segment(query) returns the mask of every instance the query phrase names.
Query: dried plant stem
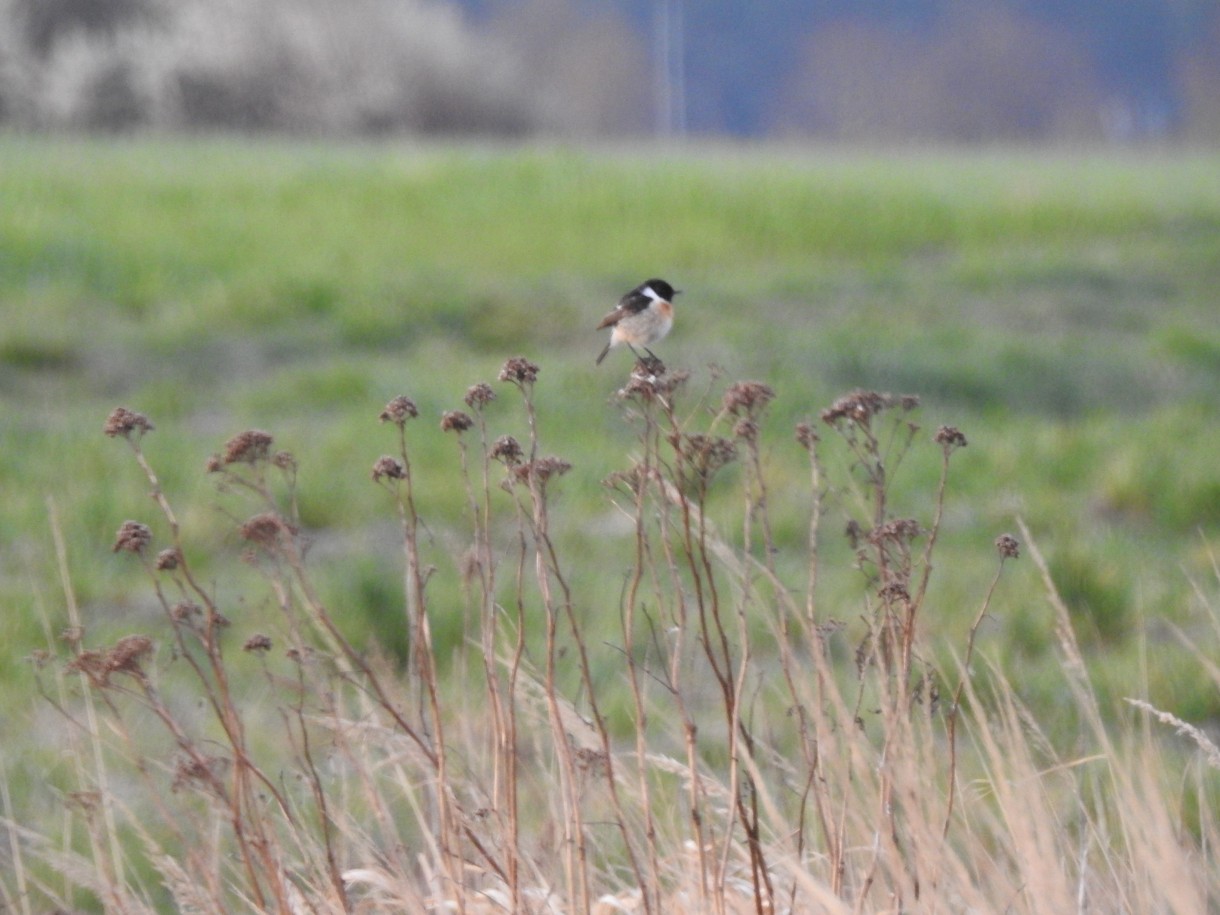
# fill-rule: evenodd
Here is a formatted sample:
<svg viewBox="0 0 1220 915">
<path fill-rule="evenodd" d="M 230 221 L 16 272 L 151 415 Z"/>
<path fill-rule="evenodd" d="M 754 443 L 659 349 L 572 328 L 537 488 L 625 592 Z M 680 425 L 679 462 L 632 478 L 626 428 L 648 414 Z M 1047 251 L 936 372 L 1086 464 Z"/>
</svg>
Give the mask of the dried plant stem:
<svg viewBox="0 0 1220 915">
<path fill-rule="evenodd" d="M 417 675 L 425 691 L 430 719 L 424 728 L 431 731 L 435 766 L 434 794 L 439 840 L 443 866 L 449 885 L 448 890 L 455 896 L 458 910 L 464 913 L 466 906 L 462 853 L 456 838 L 455 817 L 451 805 L 447 747 L 438 680 L 425 594 L 425 581 L 419 549 L 419 520 L 414 497 L 414 485 L 405 433 L 405 423 L 398 423 L 400 457 L 403 468 L 402 487 L 396 490 L 396 502 L 403 534 L 406 603 Z"/>
<path fill-rule="evenodd" d="M 127 908 L 119 894 L 119 888 L 126 886 L 123 865 L 124 858 L 120 844 L 112 804 L 112 792 L 109 785 L 108 769 L 103 755 L 97 712 L 86 674 L 82 670 L 79 679 L 86 717 L 85 724 L 93 757 L 92 773 L 100 800 L 109 854 L 98 856 L 98 860 L 107 864 L 110 872 L 103 874 L 112 896 L 112 902 L 121 912 Z M 67 548 L 56 504 L 51 496 L 46 496 L 46 504 L 62 591 L 64 596 L 70 629 L 77 639 L 83 639 L 85 631 L 79 610 L 69 568 Z M 80 771 L 78 762 L 81 785 L 89 782 Z"/>
<path fill-rule="evenodd" d="M 970 674 L 976 637 L 981 623 L 986 617 L 1004 569 L 1005 562 L 1008 557 L 1001 553 L 998 565 L 987 590 L 982 604 L 969 629 L 965 653 L 961 665 L 961 676 L 954 692 L 951 704 L 946 717 L 947 740 L 949 757 L 945 818 L 941 832 L 942 838 L 947 838 L 952 820 L 955 800 L 958 762 L 957 729 L 962 694 Z"/>
</svg>

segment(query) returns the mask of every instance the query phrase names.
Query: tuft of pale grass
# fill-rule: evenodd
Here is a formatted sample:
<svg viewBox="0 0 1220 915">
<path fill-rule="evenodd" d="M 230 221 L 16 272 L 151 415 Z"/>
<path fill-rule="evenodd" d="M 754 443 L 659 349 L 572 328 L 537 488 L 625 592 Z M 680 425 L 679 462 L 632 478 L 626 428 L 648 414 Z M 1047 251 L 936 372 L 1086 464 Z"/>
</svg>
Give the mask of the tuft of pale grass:
<svg viewBox="0 0 1220 915">
<path fill-rule="evenodd" d="M 419 423 L 414 400 L 398 396 L 379 415 L 389 440 L 371 475 L 398 524 L 402 561 L 402 615 L 383 624 L 379 645 L 356 646 L 315 586 L 297 502 L 297 460 L 254 429 L 230 438 L 208 463 L 237 536 L 238 557 L 262 574 L 266 592 L 230 607 L 198 575 L 175 512 L 144 448 L 155 427 L 142 413 L 115 410 L 105 430 L 125 442 L 161 517 L 120 525 L 117 556 L 144 574 L 163 618 L 108 645 L 93 645 L 80 623 L 61 546 L 70 640 L 42 648 L 37 671 L 44 698 L 64 721 L 72 775 L 60 815 L 28 822 L 5 782 L 1 796 L 11 876 L 0 879 L 6 905 L 125 911 L 436 912 L 856 913 L 869 911 L 1208 912 L 1220 904 L 1220 875 L 1205 862 L 1216 841 L 1216 746 L 1199 730 L 1139 700 L 1128 701 L 1194 740 L 1207 765 L 1195 773 L 1146 729 L 1108 725 L 1081 661 L 1069 615 L 1028 526 L 983 545 L 997 565 L 967 632 L 943 632 L 929 590 L 955 455 L 968 441 L 958 428 L 920 429 L 917 398 L 855 390 L 796 428 L 795 444 L 809 459 L 808 490 L 779 493 L 769 477 L 765 440 L 774 389 L 755 380 L 691 392 L 688 371 L 670 373 L 658 359 L 636 367 L 614 399 L 635 444 L 605 488 L 632 534 L 600 545 L 628 570 L 619 594 L 580 594 L 553 536 L 571 463 L 545 452 L 547 424 L 534 396 L 546 373 L 520 356 L 504 363 L 499 390 L 478 382 L 438 426 Z M 1063 664 L 1063 695 L 1083 724 L 1072 746 L 1056 746 L 1021 700 L 1020 684 L 986 657 L 980 635 L 1008 566 L 1026 555 L 1043 574 Z M 843 512 L 857 605 L 825 606 L 824 527 L 830 503 Z M 893 485 L 905 459 L 922 447 L 940 455 L 927 517 L 916 517 Z M 419 512 L 419 491 L 444 473 L 458 477 L 463 497 L 442 541 Z M 774 534 L 773 503 L 800 497 L 810 518 L 802 556 L 787 557 Z M 455 612 L 467 622 L 456 658 L 438 659 L 433 627 Z M 418 441 L 425 435 L 449 436 L 454 459 L 443 467 L 419 460 Z M 960 663 L 942 670 L 929 660 L 942 644 L 961 645 Z M 589 637 L 592 613 L 617 620 L 611 638 Z M 446 574 L 460 579 L 451 592 L 436 587 Z M 261 599 L 271 619 L 247 612 Z"/>
</svg>

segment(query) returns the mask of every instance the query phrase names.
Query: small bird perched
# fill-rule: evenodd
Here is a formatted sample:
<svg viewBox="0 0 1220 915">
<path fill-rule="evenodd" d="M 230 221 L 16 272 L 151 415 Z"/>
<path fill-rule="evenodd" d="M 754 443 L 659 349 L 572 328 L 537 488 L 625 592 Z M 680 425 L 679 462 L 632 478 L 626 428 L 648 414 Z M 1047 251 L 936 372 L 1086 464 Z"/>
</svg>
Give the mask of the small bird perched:
<svg viewBox="0 0 1220 915">
<path fill-rule="evenodd" d="M 595 361 L 599 365 L 612 347 L 625 343 L 639 359 L 641 358 L 635 346 L 643 347 L 650 357 L 655 360 L 655 355 L 648 349 L 648 345 L 662 339 L 672 328 L 674 311 L 672 301 L 679 292 L 663 279 L 650 279 L 624 295 L 614 310 L 605 316 L 597 326 L 597 330 L 612 327 L 609 341 Z"/>
</svg>

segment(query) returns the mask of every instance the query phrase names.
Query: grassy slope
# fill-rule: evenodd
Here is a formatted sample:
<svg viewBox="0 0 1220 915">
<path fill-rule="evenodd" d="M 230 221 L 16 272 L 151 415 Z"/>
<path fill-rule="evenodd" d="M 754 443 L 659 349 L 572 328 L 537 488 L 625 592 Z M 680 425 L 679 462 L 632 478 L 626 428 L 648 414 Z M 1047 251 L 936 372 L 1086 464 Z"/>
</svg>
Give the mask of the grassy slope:
<svg viewBox="0 0 1220 915">
<path fill-rule="evenodd" d="M 18 657 L 38 643 L 37 604 L 61 624 L 45 499 L 53 495 L 67 535 L 73 577 L 93 625 L 125 632 L 145 610 L 138 576 L 108 553 L 114 529 L 127 516 L 152 521 L 143 486 L 119 448 L 98 433 L 106 412 L 118 402 L 149 412 L 160 426 L 147 447 L 203 552 L 236 546 L 201 469 L 203 457 L 244 427 L 266 427 L 301 459 L 304 519 L 319 532 L 326 588 L 356 627 L 396 614 L 398 578 L 392 538 L 378 536 L 393 514 L 368 477 L 369 464 L 392 444 L 375 417 L 390 395 L 410 393 L 428 421 L 416 431 L 425 516 L 434 518 L 436 562 L 452 561 L 443 519 L 461 503 L 452 446 L 432 424 L 475 381 L 492 380 L 504 357 L 522 353 L 543 365 L 539 394 L 544 442 L 577 466 L 560 486 L 570 536 L 593 561 L 573 570 L 579 596 L 592 607 L 616 591 L 629 555 L 597 540 L 613 517 L 598 481 L 621 464 L 631 439 L 606 399 L 623 377 L 626 356 L 594 370 L 592 325 L 621 291 L 648 275 L 663 275 L 685 289 L 677 329 L 662 354 L 705 379 L 709 361 L 777 388 L 770 448 L 777 475 L 803 473 L 789 430 L 846 389 L 861 386 L 922 394 L 924 425 L 958 424 L 972 443 L 956 460 L 931 629 L 958 645 L 993 566 L 991 542 L 1020 510 L 1042 538 L 1084 635 L 1116 693 L 1141 693 L 1191 719 L 1220 714 L 1219 700 L 1196 686 L 1163 622 L 1193 627 L 1187 576 L 1207 569 L 1204 540 L 1220 520 L 1213 445 L 1220 366 L 1215 289 L 1220 286 L 1220 160 L 1207 155 L 1014 153 L 896 155 L 706 149 L 630 153 L 472 148 L 319 147 L 221 142 L 67 142 L 0 138 L 0 489 L 0 586 L 9 605 L 0 632 Z M 1017 567 L 980 639 L 983 650 L 1021 662 L 1030 696 L 1036 697 L 1039 665 L 1051 665 L 1050 619 L 1030 568 Z M 931 452 L 909 462 L 911 512 L 927 517 L 936 461 Z M 775 500 L 780 535 L 799 537 L 804 509 Z M 501 403 L 504 431 L 521 432 L 519 411 Z M 830 594 L 858 589 L 846 573 Z M 1139 669 L 1142 640 L 1156 646 Z"/>
</svg>

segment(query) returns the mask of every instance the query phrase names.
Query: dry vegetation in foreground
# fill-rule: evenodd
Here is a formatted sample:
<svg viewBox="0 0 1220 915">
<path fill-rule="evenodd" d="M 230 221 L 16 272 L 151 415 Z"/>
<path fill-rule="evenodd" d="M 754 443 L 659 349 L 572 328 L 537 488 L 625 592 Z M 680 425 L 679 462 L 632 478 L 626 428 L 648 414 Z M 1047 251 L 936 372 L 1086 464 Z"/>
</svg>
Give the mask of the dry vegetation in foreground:
<svg viewBox="0 0 1220 915">
<path fill-rule="evenodd" d="M 76 785 L 65 795 L 61 831 L 16 812 L 5 782 L 4 908 L 15 913 L 91 907 L 111 912 L 819 912 L 1208 912 L 1220 905 L 1215 786 L 1220 754 L 1201 732 L 1147 706 L 1116 729 L 1107 726 L 1085 673 L 1067 612 L 1044 573 L 1063 665 L 1063 695 L 1081 723 L 1074 746 L 1057 748 L 1000 672 L 982 662 L 974 640 L 1007 564 L 1021 557 L 1046 567 L 1027 529 L 997 537 L 995 575 L 951 669 L 935 669 L 925 608 L 952 457 L 967 439 L 952 426 L 921 433 L 916 399 L 857 390 L 796 428 L 796 446 L 808 452 L 808 552 L 795 563 L 773 541 L 768 503 L 799 496 L 769 489 L 758 437 L 774 392 L 758 381 L 690 393 L 687 374 L 639 364 L 617 398 L 637 440 L 629 465 L 605 481 L 613 503 L 634 532 L 631 571 L 619 596 L 589 607 L 569 589 L 567 562 L 552 540 L 553 491 L 570 465 L 544 453 L 534 398 L 539 367 L 517 357 L 499 375 L 523 411 L 522 438 L 490 436 L 483 411 L 498 389 L 477 383 L 441 422 L 466 490 L 466 551 L 455 568 L 467 607 L 440 606 L 428 587 L 445 570 L 428 559 L 411 450 L 419 413 L 410 398 L 393 399 L 381 415 L 398 444 L 372 468 L 401 524 L 406 616 L 386 640 L 409 638 L 406 668 L 350 642 L 311 582 L 305 535 L 294 513 L 296 461 L 261 430 L 238 434 L 207 465 L 231 497 L 248 500 L 238 527 L 246 561 L 263 573 L 280 617 L 271 633 L 237 631 L 185 548 L 177 515 L 141 445 L 154 424 L 143 414 L 116 408 L 104 432 L 129 444 L 170 534 L 161 548 L 144 522 L 123 522 L 113 548 L 140 563 L 165 615 L 161 631 L 131 634 L 108 646 L 89 646 L 68 586 L 66 660 L 51 645 L 37 659 L 41 688 L 68 728 Z M 862 586 L 860 606 L 825 608 L 818 602 L 824 498 L 831 487 L 856 507 L 848 529 Z M 937 447 L 943 465 L 932 518 L 912 519 L 892 503 L 891 481 L 911 448 Z M 438 657 L 431 632 L 439 615 L 459 612 L 471 621 L 453 659 Z M 721 530 L 704 511 L 717 486 L 736 490 L 738 531 Z M 848 477 L 829 480 L 820 453 L 832 437 L 853 456 Z M 588 638 L 590 612 L 618 619 L 614 641 Z M 1156 716 L 1194 739 L 1185 763 Z"/>
</svg>

